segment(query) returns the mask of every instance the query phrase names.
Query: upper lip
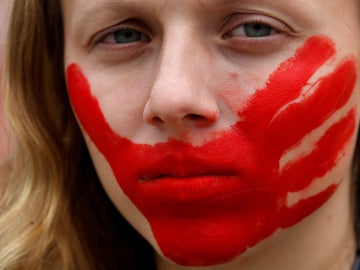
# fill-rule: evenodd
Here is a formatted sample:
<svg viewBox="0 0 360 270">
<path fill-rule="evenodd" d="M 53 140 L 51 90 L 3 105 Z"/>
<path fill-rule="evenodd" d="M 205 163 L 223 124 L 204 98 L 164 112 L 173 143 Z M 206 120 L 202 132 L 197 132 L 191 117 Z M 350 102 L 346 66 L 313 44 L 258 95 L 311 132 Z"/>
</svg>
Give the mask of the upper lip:
<svg viewBox="0 0 360 270">
<path fill-rule="evenodd" d="M 226 149 L 199 147 L 193 147 L 190 145 L 183 145 L 183 147 L 172 147 L 170 146 L 162 151 L 156 151 L 156 153 L 150 153 L 151 157 L 147 156 L 147 160 L 137 162 L 137 177 L 139 181 L 147 181 L 160 179 L 166 177 L 183 178 L 187 178 L 199 176 L 206 176 L 210 175 L 215 176 L 238 176 L 242 178 L 241 176 L 248 171 L 252 163 L 250 156 L 243 153 L 239 153 L 238 149 L 226 151 Z"/>
</svg>

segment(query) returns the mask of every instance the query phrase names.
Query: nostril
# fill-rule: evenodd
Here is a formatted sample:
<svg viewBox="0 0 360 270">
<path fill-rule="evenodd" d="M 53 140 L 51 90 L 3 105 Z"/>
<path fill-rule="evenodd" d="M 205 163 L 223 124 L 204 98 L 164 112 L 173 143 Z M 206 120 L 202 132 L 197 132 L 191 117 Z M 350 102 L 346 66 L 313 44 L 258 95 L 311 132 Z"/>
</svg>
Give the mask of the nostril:
<svg viewBox="0 0 360 270">
<path fill-rule="evenodd" d="M 185 118 L 189 119 L 187 120 L 196 121 L 202 121 L 207 120 L 205 117 L 197 114 L 188 114 Z"/>
<path fill-rule="evenodd" d="M 152 118 L 153 123 L 156 124 L 163 124 L 164 122 L 160 117 L 156 116 Z"/>
<path fill-rule="evenodd" d="M 215 119 L 209 118 L 206 117 L 198 114 L 189 114 L 184 117 L 185 122 L 192 123 L 196 124 L 197 127 L 204 127 L 209 125 L 216 121 Z"/>
</svg>

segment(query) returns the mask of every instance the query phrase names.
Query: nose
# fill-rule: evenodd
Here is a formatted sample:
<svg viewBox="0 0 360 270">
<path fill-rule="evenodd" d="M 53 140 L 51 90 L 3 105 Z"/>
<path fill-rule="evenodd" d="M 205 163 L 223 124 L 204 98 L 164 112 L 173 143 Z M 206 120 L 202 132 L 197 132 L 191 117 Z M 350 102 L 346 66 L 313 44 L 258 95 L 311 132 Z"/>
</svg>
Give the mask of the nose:
<svg viewBox="0 0 360 270">
<path fill-rule="evenodd" d="M 144 119 L 148 124 L 164 129 L 169 129 L 171 133 L 178 132 L 183 132 L 195 128 L 201 128 L 208 127 L 217 122 L 220 113 L 215 94 L 212 88 L 211 79 L 215 79 L 211 75 L 211 68 L 209 52 L 201 42 L 195 42 L 193 38 L 190 40 L 185 37 L 197 37 L 192 33 L 185 33 L 182 35 L 177 32 L 177 38 L 170 40 L 165 40 L 162 50 L 159 57 L 158 67 L 148 100 L 143 113 Z"/>
<path fill-rule="evenodd" d="M 166 127 L 174 130 L 184 130 L 192 128 L 197 128 L 209 126 L 217 121 L 219 115 L 219 111 L 215 99 L 207 89 L 199 89 L 194 85 L 190 85 L 188 81 L 187 75 L 174 74 L 173 72 L 167 72 L 166 77 L 164 73 L 156 82 L 144 110 L 144 118 L 148 124 L 160 127 Z"/>
</svg>

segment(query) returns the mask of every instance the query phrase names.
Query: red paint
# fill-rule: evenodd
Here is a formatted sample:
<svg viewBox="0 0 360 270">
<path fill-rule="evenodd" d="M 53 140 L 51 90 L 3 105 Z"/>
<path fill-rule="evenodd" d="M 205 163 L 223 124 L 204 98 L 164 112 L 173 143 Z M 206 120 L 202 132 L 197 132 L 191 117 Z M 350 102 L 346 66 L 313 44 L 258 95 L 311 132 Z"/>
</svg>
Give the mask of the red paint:
<svg viewBox="0 0 360 270">
<path fill-rule="evenodd" d="M 74 109 L 83 127 L 109 163 L 121 188 L 149 221 L 156 240 L 165 256 L 181 265 L 210 265 L 229 261 L 272 234 L 277 229 L 292 226 L 321 206 L 334 192 L 336 184 L 326 190 L 289 208 L 285 204 L 287 193 L 299 191 L 310 185 L 315 178 L 323 176 L 334 167 L 346 144 L 355 132 L 355 112 L 351 110 L 322 136 L 311 153 L 280 171 L 279 160 L 285 151 L 295 145 L 308 133 L 318 127 L 349 100 L 356 80 L 355 60 L 346 59 L 330 74 L 321 79 L 312 95 L 300 103 L 296 103 L 279 112 L 282 107 L 299 97 L 302 89 L 314 73 L 335 54 L 334 44 L 325 37 L 312 37 L 297 51 L 294 56 L 286 61 L 271 75 L 265 88 L 257 91 L 247 106 L 239 114 L 241 121 L 235 124 L 232 129 L 221 137 L 198 147 L 174 139 L 154 146 L 135 144 L 115 133 L 104 118 L 96 98 L 91 95 L 89 84 L 78 66 L 73 64 L 68 67 L 67 73 L 69 92 Z"/>
</svg>

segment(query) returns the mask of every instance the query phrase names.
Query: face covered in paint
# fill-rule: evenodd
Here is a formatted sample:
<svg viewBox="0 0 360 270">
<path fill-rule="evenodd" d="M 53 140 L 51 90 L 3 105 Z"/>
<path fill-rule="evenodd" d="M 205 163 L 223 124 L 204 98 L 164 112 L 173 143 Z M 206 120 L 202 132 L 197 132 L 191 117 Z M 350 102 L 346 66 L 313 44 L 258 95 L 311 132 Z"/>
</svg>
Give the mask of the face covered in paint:
<svg viewBox="0 0 360 270">
<path fill-rule="evenodd" d="M 357 126 L 357 54 L 359 46 L 358 16 L 355 1 L 334 0 L 268 1 L 192 1 L 163 0 L 143 1 L 75 0 L 62 2 L 65 30 L 65 64 L 70 100 L 81 127 L 99 177 L 108 195 L 119 210 L 140 233 L 166 258 L 180 265 L 205 266 L 229 262 L 251 250 L 255 252 L 261 244 L 291 228 L 295 228 L 306 218 L 317 212 L 348 181 Z"/>
</svg>

